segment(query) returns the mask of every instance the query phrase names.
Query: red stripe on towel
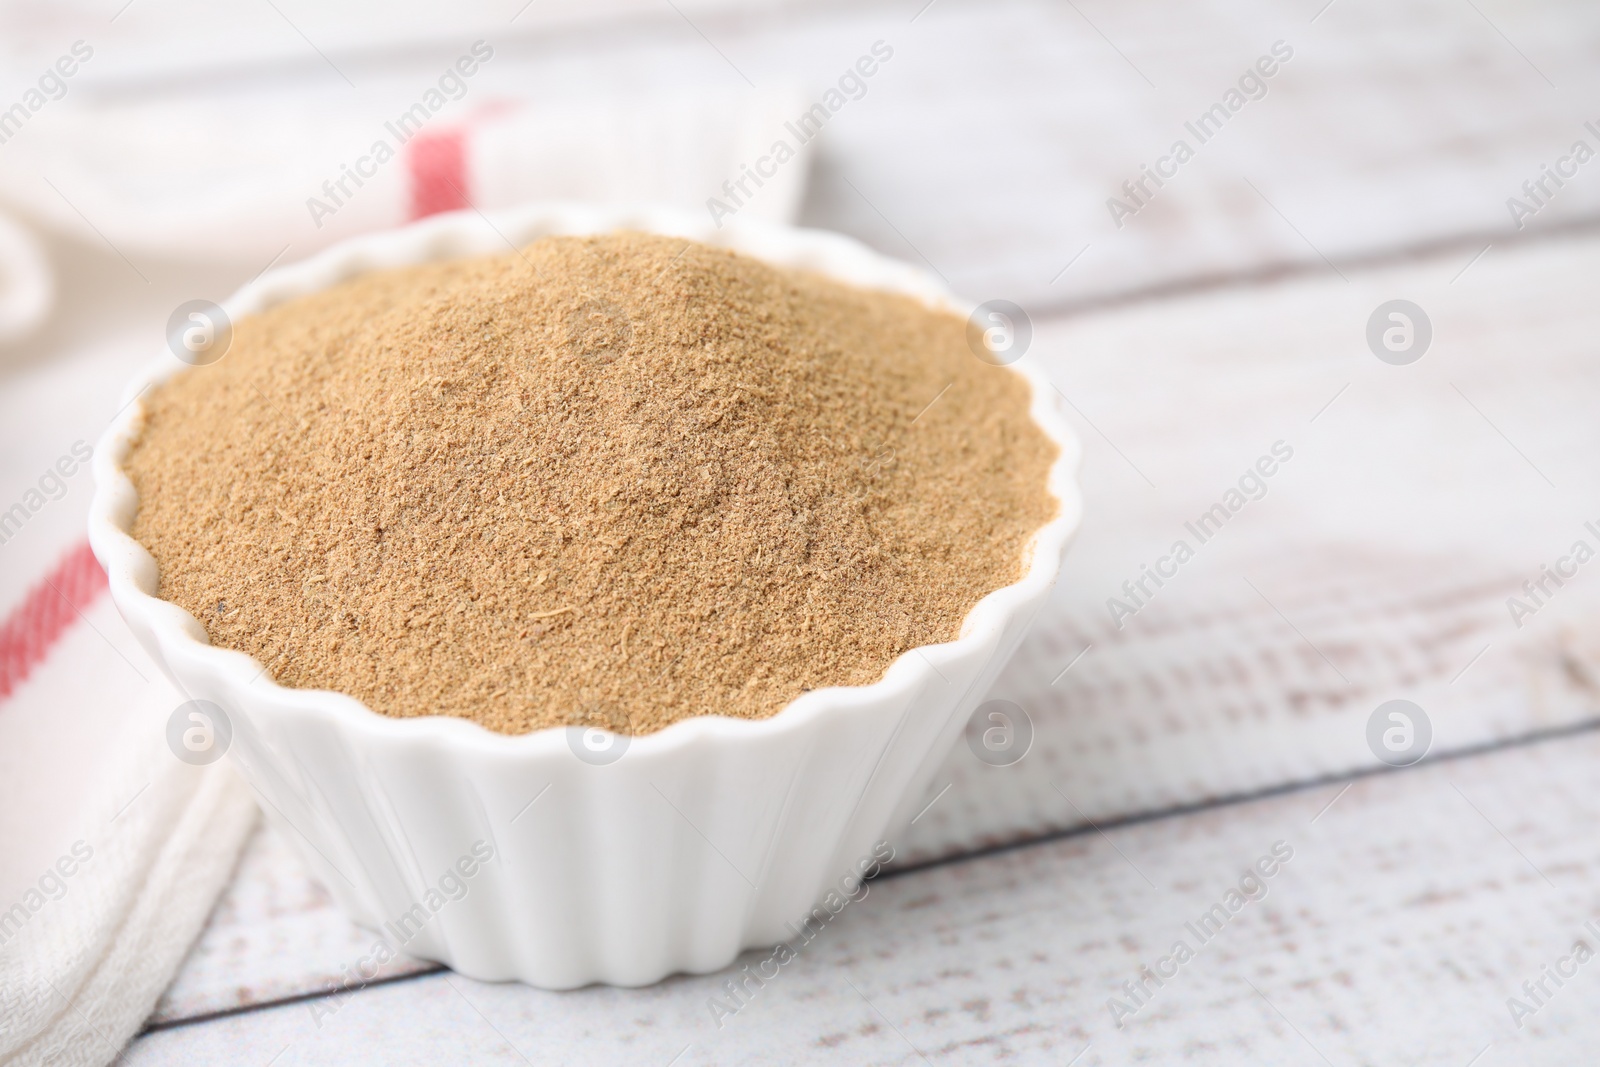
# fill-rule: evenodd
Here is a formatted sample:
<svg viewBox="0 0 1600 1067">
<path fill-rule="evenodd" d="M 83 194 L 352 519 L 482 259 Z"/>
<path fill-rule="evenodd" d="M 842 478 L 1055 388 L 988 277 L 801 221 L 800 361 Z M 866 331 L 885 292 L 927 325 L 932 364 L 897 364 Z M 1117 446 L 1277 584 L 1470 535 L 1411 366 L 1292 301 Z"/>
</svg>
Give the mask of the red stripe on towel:
<svg viewBox="0 0 1600 1067">
<path fill-rule="evenodd" d="M 68 552 L 48 575 L 31 589 L 20 605 L 0 624 L 0 700 L 7 698 L 22 684 L 65 632 L 78 619 L 78 612 L 92 604 L 107 587 L 107 579 L 86 540 Z"/>
<path fill-rule="evenodd" d="M 458 129 L 419 133 L 409 142 L 407 158 L 411 182 L 411 218 L 415 220 L 439 213 L 470 207 L 466 161 L 466 130 Z"/>
</svg>

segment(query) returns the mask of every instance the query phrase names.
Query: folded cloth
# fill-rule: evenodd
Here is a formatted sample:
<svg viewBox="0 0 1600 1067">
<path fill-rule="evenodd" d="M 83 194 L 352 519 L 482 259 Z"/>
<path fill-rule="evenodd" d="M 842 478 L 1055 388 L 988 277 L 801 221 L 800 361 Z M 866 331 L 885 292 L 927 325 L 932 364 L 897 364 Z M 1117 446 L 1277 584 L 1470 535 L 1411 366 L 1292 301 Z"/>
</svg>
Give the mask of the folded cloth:
<svg viewBox="0 0 1600 1067">
<path fill-rule="evenodd" d="M 9 1064 L 98 1064 L 110 1061 L 147 1016 L 208 915 L 257 816 L 249 791 L 225 762 L 196 767 L 177 758 L 165 743 L 165 720 L 183 701 L 124 634 L 116 645 L 108 637 L 117 624 L 98 565 L 85 546 L 73 550 L 11 613 L 0 630 L 0 758 L 9 831 L 0 877 L 0 1061 Z"/>
<path fill-rule="evenodd" d="M 266 99 L 170 100 L 63 105 L 6 146 L 17 165 L 0 168 L 0 197 L 41 225 L 112 246 L 124 254 L 263 264 L 292 260 L 345 237 L 445 211 L 471 208 L 489 212 L 535 199 L 662 204 L 703 211 L 715 196 L 746 218 L 789 220 L 797 214 L 810 150 L 802 143 L 757 186 L 745 173 L 781 136 L 783 119 L 803 109 L 797 93 L 668 96 L 550 106 L 509 98 L 445 100 L 432 82 L 394 94 L 399 103 L 382 111 L 329 107 L 325 102 Z M 745 195 L 729 200 L 723 184 L 743 179 Z"/>
</svg>

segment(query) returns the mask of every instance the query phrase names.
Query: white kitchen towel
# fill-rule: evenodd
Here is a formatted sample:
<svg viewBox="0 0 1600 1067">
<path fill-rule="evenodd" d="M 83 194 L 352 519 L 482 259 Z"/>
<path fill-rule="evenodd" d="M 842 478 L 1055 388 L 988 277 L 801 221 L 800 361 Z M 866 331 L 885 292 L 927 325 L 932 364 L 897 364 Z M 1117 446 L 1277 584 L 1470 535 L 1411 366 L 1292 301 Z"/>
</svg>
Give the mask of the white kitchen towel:
<svg viewBox="0 0 1600 1067">
<path fill-rule="evenodd" d="M 114 643 L 116 620 L 98 564 L 81 546 L 42 579 L 0 628 L 0 745 L 8 833 L 0 883 L 0 1061 L 9 1064 L 96 1064 L 108 1062 L 148 1015 L 225 884 L 257 812 L 248 790 L 225 762 L 196 767 L 180 760 L 166 747 L 164 722 L 183 701 L 124 634 Z"/>
<path fill-rule="evenodd" d="M 56 280 L 46 255 L 34 235 L 4 214 L 0 214 L 0 345 L 25 337 L 41 324 L 54 304 Z"/>
<path fill-rule="evenodd" d="M 110 246 L 132 260 L 147 256 L 241 263 L 259 268 L 296 259 L 345 237 L 450 210 L 494 211 L 536 199 L 662 204 L 706 212 L 708 199 L 720 198 L 743 217 L 785 221 L 797 215 L 806 175 L 809 146 L 793 143 L 781 166 L 769 160 L 761 179 L 746 174 L 785 132 L 782 123 L 805 109 L 797 92 L 785 91 L 733 95 L 696 93 L 550 104 L 490 93 L 473 85 L 494 70 L 468 50 L 460 57 L 478 65 L 470 78 L 454 67 L 385 88 L 382 105 L 336 106 L 323 99 L 265 94 L 211 98 L 66 101 L 30 122 L 6 146 L 9 165 L 0 169 L 0 197 L 34 223 Z M 723 184 L 742 182 L 730 196 Z"/>
</svg>

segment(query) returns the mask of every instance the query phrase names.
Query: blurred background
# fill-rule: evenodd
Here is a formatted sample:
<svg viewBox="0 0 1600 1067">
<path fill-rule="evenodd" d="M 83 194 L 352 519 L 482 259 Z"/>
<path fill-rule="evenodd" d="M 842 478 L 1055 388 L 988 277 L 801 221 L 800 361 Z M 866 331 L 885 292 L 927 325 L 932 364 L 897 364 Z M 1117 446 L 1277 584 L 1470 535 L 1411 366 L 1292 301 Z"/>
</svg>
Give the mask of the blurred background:
<svg viewBox="0 0 1600 1067">
<path fill-rule="evenodd" d="M 290 262 L 348 234 L 458 204 L 418 198 L 408 182 L 455 138 L 461 197 L 488 211 L 530 198 L 670 201 L 696 210 L 877 43 L 892 55 L 776 187 L 753 199 L 752 212 L 842 231 L 939 272 L 965 295 L 1002 294 L 1042 313 L 1279 269 L 1347 264 L 1454 243 L 1466 248 L 1574 224 L 1596 212 L 1595 182 L 1575 180 L 1518 230 L 1504 202 L 1585 132 L 1597 17 L 1587 5 L 1442 3 L 1031 4 L 750 2 L 531 3 L 387 6 L 380 16 L 357 4 L 185 4 L 9 4 L 0 10 L 6 103 L 0 189 L 9 216 L 40 240 L 66 242 L 49 257 L 63 305 L 29 353 L 58 347 L 89 263 L 106 257 L 146 290 L 193 265 L 219 294 L 271 262 Z M 1289 58 L 1217 137 L 1203 144 L 1185 130 L 1277 43 Z M 1197 157 L 1120 227 L 1108 207 L 1180 138 L 1192 142 Z M 491 57 L 438 96 L 419 144 L 402 145 L 386 126 L 419 101 L 475 42 Z M 336 200 L 322 189 L 384 138 L 401 158 L 331 213 L 314 220 L 307 199 Z"/>
<path fill-rule="evenodd" d="M 25 884 L 78 815 L 77 798 L 113 732 L 86 712 L 70 744 L 52 743 L 19 613 L 81 541 L 91 479 L 86 472 L 40 482 L 77 441 L 93 444 L 139 365 L 163 356 L 163 332 L 175 307 L 190 299 L 223 300 L 244 282 L 356 234 L 447 211 L 487 214 L 539 199 L 660 204 L 841 232 L 937 275 L 970 301 L 1007 299 L 1024 307 L 1035 327 L 1028 359 L 1041 362 L 1084 441 L 1088 514 L 1051 608 L 993 691 L 1027 716 L 1030 746 L 1003 767 L 958 746 L 906 838 L 902 858 L 935 874 L 959 859 L 1033 842 L 1072 842 L 1060 878 L 1085 880 L 1071 917 L 1018 897 L 996 943 L 1020 945 L 1030 924 L 1075 931 L 1045 1020 L 1036 1001 L 912 1026 L 912 1044 L 966 1063 L 962 1040 L 1064 1063 L 1127 1062 L 1136 1048 L 1106 1037 L 1103 999 L 1163 937 L 1167 883 L 1202 883 L 1237 829 L 1190 814 L 1242 799 L 1365 782 L 1384 757 L 1367 740 L 1374 708 L 1392 698 L 1427 710 L 1431 751 L 1447 759 L 1505 750 L 1509 761 L 1474 774 L 1500 791 L 1463 802 L 1442 778 L 1417 794 L 1356 787 L 1347 801 L 1360 828 L 1301 869 L 1309 893 L 1298 915 L 1353 896 L 1350 871 L 1397 878 L 1354 912 L 1320 914 L 1395 954 L 1301 960 L 1286 918 L 1253 951 L 1369 1026 L 1355 1030 L 1299 1016 L 1336 1062 L 1464 1062 L 1484 1043 L 1471 1033 L 1548 954 L 1600 890 L 1600 862 L 1585 842 L 1594 805 L 1583 799 L 1600 691 L 1600 576 L 1542 577 L 1578 540 L 1599 546 L 1600 8 L 1577 0 L 536 0 L 446 6 L 258 1 L 0 2 L 0 764 L 33 785 L 0 807 L 0 831 L 14 844 L 0 892 Z M 253 830 L 243 863 L 135 1051 L 157 1063 L 182 1022 L 324 990 L 361 941 L 270 830 Z M 1137 1048 L 1164 1061 L 1225 1062 L 1193 1045 L 1199 1032 L 1244 1056 L 1310 1055 L 1292 1033 L 1251 1016 L 1251 988 L 1214 989 L 1147 1023 Z M 1281 441 L 1294 452 L 1265 492 L 1153 596 L 1112 602 Z M 76 699 L 137 690 L 137 653 L 101 600 L 75 670 L 105 687 Z M 1464 927 L 1486 938 L 1471 987 L 1408 1016 L 1397 1008 L 1404 982 L 1440 988 Z M 1421 309 L 1429 339 L 1399 366 L 1368 341 L 1380 307 L 1404 299 Z M 1593 1031 L 1574 997 L 1527 1062 L 1571 1062 Z M 522 1001 L 529 1027 L 603 1018 L 612 1000 Z M 906 978 L 898 1019 L 973 994 Z M 1118 854 L 1186 856 L 1181 874 L 1133 877 Z M 779 139 L 796 150 L 761 186 L 737 183 Z M 1094 858 L 1100 828 L 1168 820 Z M 1557 897 L 1532 902 L 1517 878 L 1496 882 L 1506 858 Z M 803 144 L 796 125 L 820 105 L 827 119 Z M 1425 869 L 1390 869 L 1393 856 L 1431 856 Z M 1502 1048 L 1525 1033 L 1483 1023 Z M 927 946 L 924 974 L 957 950 Z"/>
</svg>

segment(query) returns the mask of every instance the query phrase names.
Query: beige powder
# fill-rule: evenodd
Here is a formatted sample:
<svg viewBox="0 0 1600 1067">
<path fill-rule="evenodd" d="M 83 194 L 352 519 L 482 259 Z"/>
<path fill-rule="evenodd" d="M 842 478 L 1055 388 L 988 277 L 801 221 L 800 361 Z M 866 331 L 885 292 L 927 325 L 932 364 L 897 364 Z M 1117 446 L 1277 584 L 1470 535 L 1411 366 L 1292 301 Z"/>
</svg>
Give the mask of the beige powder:
<svg viewBox="0 0 1600 1067">
<path fill-rule="evenodd" d="M 769 716 L 809 688 L 873 683 L 904 650 L 956 638 L 965 613 L 985 594 L 1021 578 L 1025 543 L 1055 512 L 1044 483 L 1056 449 L 1028 419 L 1026 384 L 972 356 L 961 320 L 900 297 L 871 293 L 679 239 L 622 234 L 543 240 L 516 254 L 375 273 L 239 322 L 224 360 L 181 376 L 147 396 L 145 430 L 128 463 L 141 500 L 134 533 L 160 563 L 160 594 L 196 615 L 215 644 L 255 655 L 282 685 L 346 691 L 387 716 L 456 715 L 510 735 L 562 724 L 596 724 L 643 734 L 692 715 Z"/>
</svg>

